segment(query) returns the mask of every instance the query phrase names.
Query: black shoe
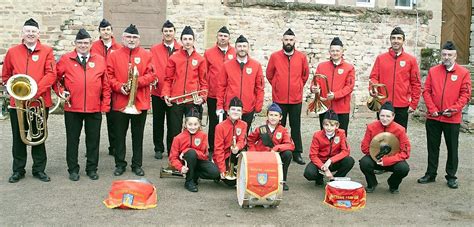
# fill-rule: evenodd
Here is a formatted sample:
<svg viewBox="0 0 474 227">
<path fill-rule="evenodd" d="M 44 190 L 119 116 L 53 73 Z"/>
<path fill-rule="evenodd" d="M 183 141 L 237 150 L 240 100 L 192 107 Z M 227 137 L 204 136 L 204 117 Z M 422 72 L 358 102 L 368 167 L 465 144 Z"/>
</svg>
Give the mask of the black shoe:
<svg viewBox="0 0 474 227">
<path fill-rule="evenodd" d="M 456 179 L 448 179 L 447 182 L 448 187 L 452 189 L 456 189 L 458 188 L 458 184 Z"/>
<path fill-rule="evenodd" d="M 375 186 L 367 186 L 365 189 L 367 193 L 373 193 L 374 192 L 376 187 L 377 187 L 377 184 L 373 185 Z"/>
<path fill-rule="evenodd" d="M 144 176 L 145 174 L 144 170 L 140 167 L 134 167 L 136 168 L 132 168 L 132 172 L 136 174 L 134 175 L 140 176 Z"/>
<path fill-rule="evenodd" d="M 155 153 L 155 157 L 154 155 L 155 159 L 162 159 L 163 157 L 163 155 L 161 151 L 156 151 Z"/>
<path fill-rule="evenodd" d="M 199 185 L 199 178 L 195 178 L 197 179 L 193 179 L 194 182 L 196 186 Z"/>
<path fill-rule="evenodd" d="M 126 170 L 125 168 L 117 167 L 114 172 L 113 174 L 116 176 L 121 176 Z"/>
<path fill-rule="evenodd" d="M 50 180 L 50 178 L 46 173 L 42 172 L 36 172 L 38 173 L 33 173 L 33 176 L 41 181 L 45 182 L 49 182 Z"/>
<path fill-rule="evenodd" d="M 89 171 L 88 173 L 87 171 L 87 176 L 92 180 L 98 180 L 99 178 L 99 177 L 96 171 Z"/>
<path fill-rule="evenodd" d="M 306 164 L 304 160 L 302 158 L 300 153 L 294 153 L 293 156 L 293 162 L 294 160 L 297 164 L 304 165 Z"/>
<path fill-rule="evenodd" d="M 283 191 L 288 191 L 289 190 L 289 186 L 285 183 L 283 185 Z"/>
<path fill-rule="evenodd" d="M 80 179 L 80 175 L 77 173 L 74 172 L 69 174 L 69 179 L 72 181 L 78 181 Z"/>
<path fill-rule="evenodd" d="M 435 177 L 430 176 L 428 175 L 424 175 L 424 176 L 418 179 L 417 182 L 421 184 L 425 184 L 433 182 L 435 182 Z"/>
<path fill-rule="evenodd" d="M 315 186 L 322 186 L 324 183 L 322 176 L 321 178 L 317 178 L 315 181 Z"/>
<path fill-rule="evenodd" d="M 9 179 L 9 181 L 8 179 L 9 183 L 15 183 L 19 181 L 20 179 L 24 178 L 25 174 L 24 173 L 14 172 L 13 173 Z"/>
<path fill-rule="evenodd" d="M 188 191 L 193 192 L 198 192 L 198 189 L 196 185 L 193 180 L 190 180 L 185 182 L 185 187 Z"/>
<path fill-rule="evenodd" d="M 393 188 L 389 187 L 389 189 L 390 193 L 395 194 L 399 194 L 400 193 L 398 188 Z"/>
</svg>

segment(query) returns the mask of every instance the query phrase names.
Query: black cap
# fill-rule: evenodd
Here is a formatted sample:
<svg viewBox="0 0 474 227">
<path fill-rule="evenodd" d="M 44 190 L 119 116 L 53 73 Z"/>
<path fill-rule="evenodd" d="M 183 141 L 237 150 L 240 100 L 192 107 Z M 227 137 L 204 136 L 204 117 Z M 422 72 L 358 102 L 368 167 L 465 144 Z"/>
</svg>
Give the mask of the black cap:
<svg viewBox="0 0 474 227">
<path fill-rule="evenodd" d="M 174 28 L 175 27 L 173 23 L 168 20 L 166 20 L 163 25 L 162 28 Z"/>
<path fill-rule="evenodd" d="M 28 19 L 26 22 L 25 20 L 24 26 L 33 26 L 38 28 L 39 30 L 39 26 L 37 22 L 32 18 Z"/>
<path fill-rule="evenodd" d="M 139 35 L 138 29 L 137 29 L 135 25 L 131 24 L 130 25 L 130 26 L 126 28 L 124 32 L 127 33 L 132 34 Z"/>
<path fill-rule="evenodd" d="M 242 43 L 247 42 L 248 44 L 248 40 L 242 35 L 241 35 L 236 39 L 235 43 Z"/>
<path fill-rule="evenodd" d="M 110 26 L 112 26 L 110 22 L 105 19 L 102 19 L 102 20 L 99 25 L 99 28 L 104 28 Z"/>
<path fill-rule="evenodd" d="M 195 117 L 200 119 L 200 113 L 196 107 L 192 107 L 187 113 L 186 111 L 185 117 Z"/>
<path fill-rule="evenodd" d="M 453 42 L 451 41 L 446 41 L 446 43 L 444 44 L 442 49 L 449 50 L 456 50 L 456 48 Z"/>
<path fill-rule="evenodd" d="M 225 33 L 230 35 L 230 33 L 226 26 L 221 27 L 218 31 L 218 33 Z"/>
<path fill-rule="evenodd" d="M 229 107 L 235 106 L 236 107 L 243 107 L 242 101 L 237 97 L 233 97 L 230 101 L 230 103 Z"/>
<path fill-rule="evenodd" d="M 404 40 L 405 38 L 405 34 L 403 30 L 399 27 L 396 27 L 392 30 L 391 35 L 402 35 Z"/>
<path fill-rule="evenodd" d="M 391 101 L 388 101 L 386 102 L 382 105 L 380 110 L 384 110 L 382 109 L 388 110 L 392 112 L 394 112 L 394 107 Z"/>
<path fill-rule="evenodd" d="M 192 35 L 194 38 L 194 33 L 191 27 L 189 26 L 185 26 L 181 34 L 181 38 L 182 40 L 182 36 L 185 35 Z"/>
<path fill-rule="evenodd" d="M 78 32 L 76 36 L 76 39 L 74 40 L 80 40 L 88 38 L 91 38 L 90 34 L 83 28 L 81 28 Z"/>
<path fill-rule="evenodd" d="M 336 45 L 334 46 L 339 46 L 343 47 L 343 44 L 339 37 L 334 37 L 332 41 L 331 42 L 330 46 Z"/>
<path fill-rule="evenodd" d="M 295 34 L 291 29 L 290 27 L 287 31 L 284 31 L 286 32 L 282 35 L 288 35 L 295 36 Z"/>
<path fill-rule="evenodd" d="M 338 116 L 331 108 L 330 110 L 326 111 L 326 114 L 325 112 L 323 120 L 328 119 L 328 120 L 332 120 L 339 121 Z"/>
</svg>

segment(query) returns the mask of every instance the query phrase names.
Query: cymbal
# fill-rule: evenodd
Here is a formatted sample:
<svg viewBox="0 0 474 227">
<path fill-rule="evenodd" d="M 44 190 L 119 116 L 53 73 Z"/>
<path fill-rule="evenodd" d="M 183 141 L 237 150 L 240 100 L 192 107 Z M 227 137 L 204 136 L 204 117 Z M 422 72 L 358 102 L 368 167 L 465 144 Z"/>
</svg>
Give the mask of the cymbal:
<svg viewBox="0 0 474 227">
<path fill-rule="evenodd" d="M 387 155 L 390 156 L 399 152 L 400 148 L 400 144 L 398 138 L 393 134 L 389 132 L 383 132 L 378 134 L 371 140 L 369 149 L 370 153 L 370 155 L 374 161 L 377 161 L 375 157 L 380 151 L 380 147 L 382 144 L 386 144 L 390 146 L 391 148 L 391 152 Z"/>
</svg>

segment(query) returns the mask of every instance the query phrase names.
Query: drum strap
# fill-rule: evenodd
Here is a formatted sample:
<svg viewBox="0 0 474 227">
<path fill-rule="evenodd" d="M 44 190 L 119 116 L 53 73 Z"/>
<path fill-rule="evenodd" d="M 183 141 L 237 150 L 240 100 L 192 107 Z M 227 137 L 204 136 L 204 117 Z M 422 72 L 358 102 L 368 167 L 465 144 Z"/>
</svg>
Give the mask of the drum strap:
<svg viewBox="0 0 474 227">
<path fill-rule="evenodd" d="M 268 147 L 273 148 L 274 146 L 272 139 L 273 135 L 267 125 L 263 125 L 259 127 L 260 137 L 264 145 Z"/>
</svg>

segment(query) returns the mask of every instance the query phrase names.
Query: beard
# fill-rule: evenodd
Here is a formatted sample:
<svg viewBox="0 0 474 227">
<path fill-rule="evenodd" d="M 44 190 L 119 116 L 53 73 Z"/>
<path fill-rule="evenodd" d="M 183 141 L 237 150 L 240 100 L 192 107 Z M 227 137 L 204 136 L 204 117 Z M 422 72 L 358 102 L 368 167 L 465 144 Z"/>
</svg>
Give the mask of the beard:
<svg viewBox="0 0 474 227">
<path fill-rule="evenodd" d="M 295 46 L 290 44 L 285 44 L 287 45 L 283 44 L 283 49 L 285 52 L 289 52 L 288 53 L 293 51 Z"/>
</svg>

